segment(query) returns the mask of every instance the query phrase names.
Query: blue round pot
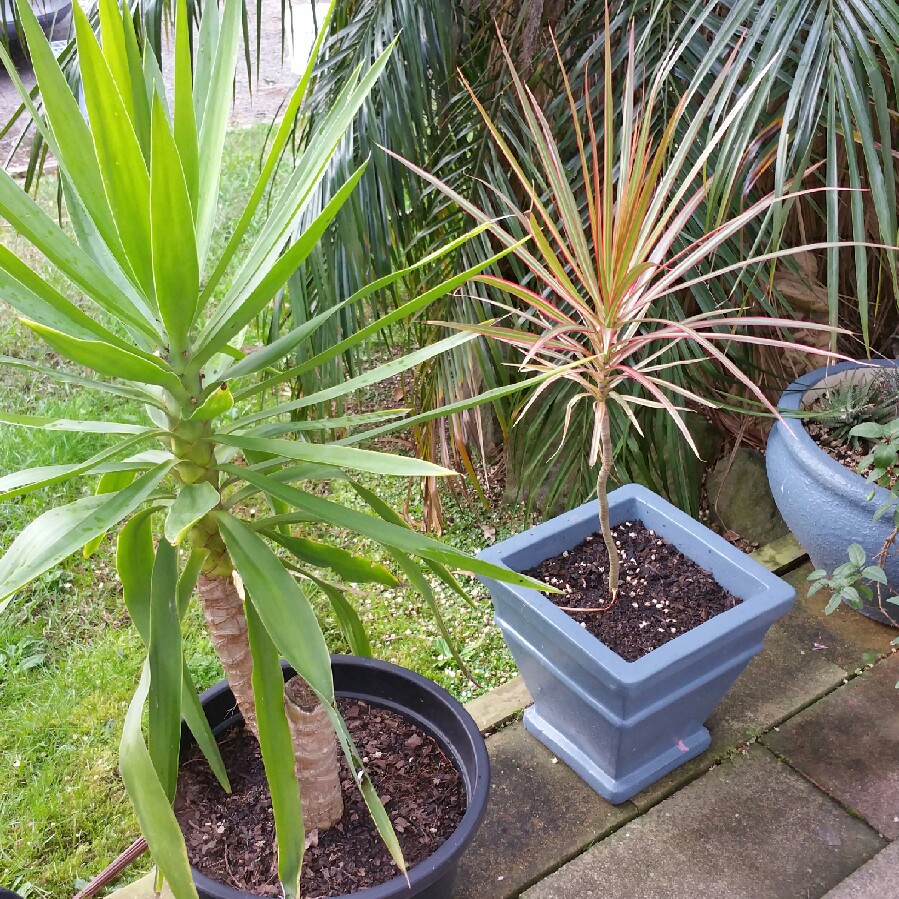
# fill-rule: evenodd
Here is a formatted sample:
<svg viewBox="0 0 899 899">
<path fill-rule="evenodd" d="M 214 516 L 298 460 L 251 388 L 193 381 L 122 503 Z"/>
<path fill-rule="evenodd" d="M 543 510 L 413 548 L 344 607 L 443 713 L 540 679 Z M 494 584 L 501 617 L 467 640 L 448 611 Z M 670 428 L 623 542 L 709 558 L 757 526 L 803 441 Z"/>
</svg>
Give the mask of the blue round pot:
<svg viewBox="0 0 899 899">
<path fill-rule="evenodd" d="M 833 459 L 816 444 L 804 427 L 801 419 L 788 416 L 810 406 L 817 394 L 849 372 L 870 366 L 897 367 L 899 362 L 891 360 L 870 363 L 844 362 L 820 368 L 796 380 L 783 393 L 778 407 L 786 416 L 774 425 L 769 436 L 766 453 L 767 474 L 774 499 L 785 522 L 807 552 L 815 568 L 831 572 L 848 559 L 847 550 L 851 543 L 861 544 L 870 560 L 880 549 L 892 530 L 892 516 L 885 516 L 879 521 L 873 522 L 873 513 L 891 497 L 886 488 L 877 488 L 872 499 L 867 499 L 872 487 L 862 476 Z M 899 628 L 899 607 L 888 606 L 881 608 L 876 599 L 863 605 L 862 614 Z M 885 571 L 892 587 L 899 587 L 899 553 L 891 553 L 885 564 Z"/>
</svg>

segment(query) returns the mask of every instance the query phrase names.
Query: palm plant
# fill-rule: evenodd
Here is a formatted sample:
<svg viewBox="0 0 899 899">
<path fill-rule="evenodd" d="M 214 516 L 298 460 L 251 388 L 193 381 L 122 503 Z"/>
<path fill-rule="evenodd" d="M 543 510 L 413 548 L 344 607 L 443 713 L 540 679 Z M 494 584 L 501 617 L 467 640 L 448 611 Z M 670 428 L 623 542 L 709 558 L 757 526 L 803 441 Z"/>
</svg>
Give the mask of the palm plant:
<svg viewBox="0 0 899 899">
<path fill-rule="evenodd" d="M 754 252 L 818 242 L 831 244 L 790 271 L 788 259 L 768 281 L 736 269 L 697 287 L 684 308 L 677 294 L 665 297 L 656 313 L 674 320 L 728 302 L 773 315 L 795 315 L 805 299 L 813 321 L 851 325 L 880 350 L 895 321 L 895 260 L 888 252 L 864 245 L 896 242 L 896 42 L 899 13 L 894 5 L 861 0 L 835 5 L 829 0 L 726 0 L 616 0 L 609 5 L 616 84 L 622 87 L 627 44 L 624 27 L 633 23 L 639 62 L 634 77 L 647 85 L 662 78 L 653 131 L 660 135 L 673 108 L 696 81 L 704 89 L 690 92 L 681 129 L 700 115 L 700 102 L 726 58 L 734 57 L 717 106 L 709 112 L 709 135 L 756 71 L 768 75 L 708 160 L 712 186 L 676 241 L 679 250 L 765 194 L 795 192 L 796 180 L 807 173 L 829 192 L 796 196 L 771 208 L 719 245 L 717 258 L 734 262 Z M 504 214 L 484 183 L 513 192 L 515 177 L 480 123 L 480 116 L 459 75 L 505 133 L 527 141 L 527 129 L 516 106 L 504 100 L 509 74 L 498 63 L 494 18 L 552 125 L 563 161 L 575 168 L 578 150 L 567 98 L 547 32 L 550 23 L 576 83 L 604 44 L 606 28 L 602 3 L 531 0 L 516 4 L 390 0 L 356 0 L 329 24 L 328 61 L 316 74 L 309 115 L 327 108 L 348 69 L 366 60 L 407 25 L 383 79 L 372 92 L 328 177 L 340 181 L 377 141 L 432 172 L 486 212 Z M 340 235 L 390 234 L 392 254 L 346 253 L 345 246 L 365 246 L 364 239 L 322 243 L 294 280 L 289 300 L 298 316 L 386 267 L 416 259 L 432 240 L 459 226 L 456 207 L 437 192 L 422 191 L 396 167 L 383 162 L 363 179 L 353 206 L 344 208 L 333 227 Z M 562 410 L 573 395 L 568 383 L 549 388 L 557 399 L 532 410 L 526 427 L 510 428 L 515 405 L 505 398 L 495 408 L 519 480 L 533 482 L 555 472 L 549 496 L 586 495 L 595 481 L 573 435 L 590 432 L 591 418 L 578 406 L 569 424 L 570 446 L 550 465 L 550 456 L 566 426 Z M 612 430 L 621 474 L 651 484 L 695 512 L 698 501 L 697 481 L 687 445 L 669 417 L 647 408 L 637 413 L 642 433 L 616 408 L 612 410 Z M 425 408 L 439 396 L 461 395 L 473 382 L 492 387 L 510 383 L 509 355 L 501 347 L 472 344 L 437 360 L 418 402 Z M 440 318 L 484 321 L 491 316 L 483 289 L 475 286 L 464 299 L 447 298 Z M 776 380 L 782 354 L 761 354 L 744 347 L 734 360 L 763 384 L 771 366 Z M 730 406 L 738 384 L 702 365 L 685 368 L 676 376 L 692 387 L 700 370 Z M 485 239 L 462 249 L 468 265 L 490 253 Z M 504 274 L 523 281 L 528 271 L 505 259 Z M 619 114 L 627 98 L 617 88 L 612 99 Z M 412 341 L 429 340 L 435 329 L 413 333 Z M 352 327 L 350 318 L 332 321 L 333 328 Z"/>
<path fill-rule="evenodd" d="M 388 819 L 335 706 L 328 650 L 303 583 L 323 590 L 353 651 L 368 653 L 360 617 L 327 572 L 351 582 L 398 583 L 389 571 L 339 547 L 313 539 L 317 524 L 364 536 L 384 546 L 408 580 L 432 598 L 427 573 L 463 593 L 450 568 L 503 576 L 501 571 L 413 532 L 350 472 L 437 477 L 450 473 L 429 463 L 357 448 L 375 422 L 381 432 L 400 425 L 398 411 L 298 422 L 291 413 L 338 399 L 464 343 L 469 335 L 457 335 L 329 388 L 265 409 L 248 401 L 285 377 L 274 366 L 341 310 L 361 303 L 411 271 L 391 273 L 252 353 L 239 348 L 245 331 L 311 251 L 365 172 L 362 164 L 293 240 L 296 223 L 357 110 L 389 59 L 389 46 L 372 67 L 356 69 L 259 222 L 258 214 L 310 79 L 312 61 L 296 89 L 240 219 L 217 238 L 217 202 L 228 113 L 241 29 L 241 0 L 208 5 L 200 27 L 196 66 L 190 63 L 188 6 L 178 5 L 174 93 L 168 98 L 151 52 L 139 53 L 132 18 L 112 0 L 101 0 L 102 47 L 77 3 L 74 12 L 87 122 L 28 6 L 20 7 L 46 115 L 41 117 L 4 49 L 0 55 L 57 162 L 70 231 L 60 226 L 5 172 L 0 172 L 0 212 L 16 232 L 36 249 L 79 298 L 72 301 L 7 248 L 0 246 L 0 291 L 36 335 L 68 365 L 58 368 L 0 356 L 0 364 L 36 369 L 52 379 L 143 403 L 147 422 L 49 420 L 29 415 L 0 415 L 5 426 L 98 432 L 122 439 L 82 463 L 17 471 L 0 479 L 0 499 L 9 500 L 65 480 L 100 475 L 96 494 L 47 511 L 22 530 L 0 561 L 0 613 L 22 587 L 82 547 L 88 556 L 118 524 L 117 565 L 129 613 L 147 648 L 147 659 L 122 732 L 121 772 L 150 849 L 177 897 L 195 896 L 184 845 L 173 813 L 182 715 L 226 790 L 227 776 L 181 654 L 181 620 L 196 588 L 213 642 L 248 726 L 257 734 L 271 787 L 279 851 L 279 874 L 286 895 L 296 895 L 306 828 L 326 828 L 341 814 L 335 733 L 378 826 L 401 868 L 402 858 Z M 307 360 L 309 372 L 461 285 L 482 266 L 443 281 Z M 286 657 L 319 700 L 308 721 L 285 700 L 279 657 Z M 347 480 L 374 514 L 365 514 L 322 496 L 321 484 Z M 470 235 L 463 235 L 416 264 L 426 266 L 455 251 Z M 270 509 L 260 517 L 242 521 L 241 510 L 263 497 Z M 327 446 L 307 440 L 313 430 L 331 435 Z M 140 720 L 149 701 L 147 741 Z"/>
<path fill-rule="evenodd" d="M 672 376 L 684 363 L 672 352 L 684 345 L 728 372 L 774 416 L 778 413 L 759 386 L 732 361 L 725 349 L 736 342 L 776 348 L 798 346 L 785 338 L 747 332 L 761 327 L 778 330 L 798 326 L 795 320 L 742 315 L 724 306 L 671 321 L 656 314 L 667 296 L 686 293 L 738 269 L 765 263 L 808 249 L 780 250 L 703 270 L 725 242 L 779 201 L 776 193 L 767 195 L 680 250 L 675 246 L 684 226 L 711 190 L 702 172 L 719 145 L 724 143 L 767 72 L 757 72 L 742 96 L 725 111 L 716 130 L 705 139 L 702 125 L 720 103 L 731 71 L 726 65 L 698 101 L 698 115 L 685 122 L 698 82 L 676 104 L 660 136 L 655 136 L 654 125 L 665 82 L 657 76 L 642 93 L 637 86 L 634 33 L 631 29 L 623 87 L 615 88 L 610 30 L 606 28 L 604 71 L 594 110 L 589 79 L 585 77 L 583 116 L 566 75 L 565 88 L 578 149 L 578 167 L 573 178 L 538 100 L 522 80 L 500 38 L 519 105 L 535 153 L 540 179 L 536 184 L 522 161 L 521 148 L 512 145 L 476 98 L 484 123 L 517 180 L 525 209 L 511 196 L 497 195 L 508 216 L 531 240 L 522 245 L 504 224 L 466 200 L 438 178 L 409 163 L 409 167 L 467 211 L 524 262 L 532 276 L 534 289 L 488 273 L 475 279 L 508 298 L 495 304 L 505 314 L 499 320 L 457 328 L 504 342 L 522 353 L 520 371 L 545 379 L 531 392 L 523 413 L 560 382 L 571 382 L 574 392 L 564 410 L 566 428 L 578 403 L 586 406 L 592 422 L 587 455 L 591 467 L 600 462 L 596 486 L 601 530 L 609 555 L 609 584 L 613 602 L 618 588 L 618 555 L 609 521 L 608 486 L 614 455 L 609 409 L 614 403 L 639 431 L 635 409 L 648 406 L 667 414 L 695 453 L 695 443 L 683 417 L 687 404 L 713 406 L 713 401 L 683 385 Z M 804 352 L 830 354 L 810 346 L 799 346 Z M 616 114 L 613 96 L 622 98 L 621 113 Z M 556 48 L 560 70 L 565 71 L 560 49 Z"/>
</svg>

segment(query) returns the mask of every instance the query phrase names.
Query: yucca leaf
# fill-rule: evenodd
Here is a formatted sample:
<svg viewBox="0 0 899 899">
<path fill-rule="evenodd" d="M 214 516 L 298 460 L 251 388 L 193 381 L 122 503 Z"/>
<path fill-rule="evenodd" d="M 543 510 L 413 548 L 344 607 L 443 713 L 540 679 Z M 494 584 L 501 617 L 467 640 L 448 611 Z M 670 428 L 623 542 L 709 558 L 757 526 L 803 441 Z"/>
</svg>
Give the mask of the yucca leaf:
<svg viewBox="0 0 899 899">
<path fill-rule="evenodd" d="M 382 565 L 338 547 L 325 543 L 272 530 L 266 532 L 269 537 L 282 546 L 301 562 L 320 568 L 329 568 L 342 579 L 351 583 L 377 583 L 390 587 L 398 587 L 399 583 L 394 575 Z"/>
<path fill-rule="evenodd" d="M 456 476 L 455 472 L 422 460 L 378 451 L 363 450 L 332 444 L 317 444 L 299 440 L 283 440 L 245 436 L 233 433 L 216 435 L 216 440 L 224 445 L 299 461 L 332 465 L 337 467 L 372 473 L 408 477 L 429 476 Z"/>
<path fill-rule="evenodd" d="M 214 44 L 214 54 L 208 74 L 208 86 L 203 84 L 206 74 L 198 65 L 195 77 L 195 103 L 198 98 L 203 105 L 202 115 L 197 115 L 198 133 L 198 157 L 200 162 L 197 219 L 197 242 L 200 270 L 203 270 L 215 222 L 221 172 L 221 162 L 228 119 L 240 29 L 242 0 L 224 0 L 220 29 L 218 22 L 219 11 L 216 4 L 205 5 L 200 38 L 202 44 L 205 21 L 209 17 L 216 21 L 210 28 L 219 34 Z"/>
<path fill-rule="evenodd" d="M 357 612 L 346 598 L 343 592 L 334 585 L 325 581 L 304 570 L 303 575 L 315 584 L 329 600 L 342 634 L 352 654 L 368 658 L 373 657 L 373 651 L 364 626 Z"/>
<path fill-rule="evenodd" d="M 278 876 L 283 888 L 285 899 L 294 899 L 298 896 L 305 837 L 299 785 L 296 775 L 293 745 L 289 726 L 284 709 L 284 680 L 278 651 L 257 610 L 251 592 L 245 604 L 250 649 L 253 657 L 252 685 L 256 707 L 259 744 L 271 795 L 278 851 Z"/>
<path fill-rule="evenodd" d="M 172 467 L 172 463 L 168 462 L 157 466 L 139 477 L 128 487 L 115 494 L 85 497 L 72 503 L 48 510 L 25 527 L 16 537 L 0 561 L 0 612 L 6 606 L 9 596 L 127 517 L 146 500 Z"/>
<path fill-rule="evenodd" d="M 150 244 L 150 227 L 149 174 L 134 127 L 86 15 L 79 8 L 73 8 L 82 82 L 99 169 L 120 240 L 136 280 L 145 297 L 153 304 L 153 287 L 152 270 L 146 249 Z"/>
<path fill-rule="evenodd" d="M 241 477 L 251 484 L 279 499 L 314 519 L 365 536 L 383 545 L 390 546 L 410 554 L 443 563 L 450 567 L 514 584 L 545 590 L 549 589 L 538 581 L 457 551 L 436 540 L 345 507 L 308 492 L 299 490 L 270 477 L 225 463 L 221 467 L 224 471 Z"/>
<path fill-rule="evenodd" d="M 174 372 L 160 360 L 152 361 L 100 340 L 85 340 L 73 337 L 25 318 L 24 323 L 35 332 L 53 349 L 64 357 L 105 376 L 121 378 L 136 382 L 161 386 L 179 394 L 182 390 L 180 382 Z"/>
<path fill-rule="evenodd" d="M 121 442 L 96 454 L 82 463 L 45 466 L 17 471 L 0 478 L 0 501 L 23 495 L 92 471 L 97 468 L 104 462 L 142 443 L 150 437 L 156 436 L 153 431 Z"/>
<path fill-rule="evenodd" d="M 309 601 L 295 580 L 287 571 L 267 543 L 245 524 L 230 514 L 219 512 L 214 515 L 234 564 L 243 581 L 262 622 L 281 653 L 319 695 L 333 702 L 333 684 L 328 650 Z"/>
<path fill-rule="evenodd" d="M 178 576 L 177 550 L 167 541 L 161 541 L 157 549 L 151 577 L 150 600 L 150 621 L 148 655 L 150 678 L 148 732 L 149 752 L 161 784 L 170 802 L 174 801 L 180 751 L 183 667 L 180 622 L 176 605 L 176 591 Z"/>
<path fill-rule="evenodd" d="M 190 200 L 194 221 L 198 212 L 199 178 L 200 167 L 197 124 L 194 107 L 193 86 L 193 70 L 190 45 L 190 25 L 186 0 L 176 0 L 174 88 L 173 132 L 184 178 Z"/>
<path fill-rule="evenodd" d="M 194 484 L 186 484 L 181 487 L 169 510 L 164 529 L 165 538 L 171 544 L 178 544 L 186 531 L 220 503 L 219 491 L 206 481 Z"/>
<path fill-rule="evenodd" d="M 155 554 L 151 516 L 155 510 L 151 508 L 134 515 L 120 530 L 116 551 L 116 568 L 122 583 L 124 603 L 145 647 L 150 643 L 151 586 Z M 230 794 L 231 789 L 220 752 L 201 704 L 187 665 L 186 659 L 182 659 L 182 715 L 223 789 Z M 178 582 L 178 612 L 182 614 L 183 592 L 182 584 L 196 574 L 196 557 L 206 556 L 202 553 L 192 554 Z"/>
<path fill-rule="evenodd" d="M 141 829 L 155 861 L 173 893 L 181 899 L 196 899 L 197 895 L 193 880 L 182 833 L 165 791 L 158 778 L 141 732 L 141 720 L 150 685 L 149 666 L 145 664 L 139 685 L 126 715 L 119 752 L 119 765 L 125 787 L 134 807 Z"/>
<path fill-rule="evenodd" d="M 197 311 L 196 305 L 199 288 L 199 269 L 192 206 L 178 151 L 158 96 L 153 96 L 151 142 L 150 219 L 153 279 L 157 304 L 169 338 L 169 349 L 174 357 L 187 352 L 189 332 Z"/>
</svg>

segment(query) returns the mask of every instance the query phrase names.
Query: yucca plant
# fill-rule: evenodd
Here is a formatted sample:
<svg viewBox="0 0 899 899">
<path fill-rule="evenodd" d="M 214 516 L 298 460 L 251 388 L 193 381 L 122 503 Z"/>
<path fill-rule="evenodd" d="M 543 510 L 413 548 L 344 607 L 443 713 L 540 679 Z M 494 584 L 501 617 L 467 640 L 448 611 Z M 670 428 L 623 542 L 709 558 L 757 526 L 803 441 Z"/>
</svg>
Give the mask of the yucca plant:
<svg viewBox="0 0 899 899">
<path fill-rule="evenodd" d="M 306 830 L 328 827 L 340 814 L 337 741 L 399 868 L 404 866 L 395 834 L 336 708 L 328 650 L 304 584 L 321 588 L 353 650 L 366 655 L 369 647 L 359 617 L 329 572 L 349 582 L 398 583 L 388 569 L 314 537 L 318 524 L 380 543 L 436 612 L 429 577 L 464 592 L 449 569 L 504 574 L 416 532 L 348 472 L 411 476 L 449 474 L 432 464 L 353 447 L 371 433 L 361 426 L 397 427 L 397 411 L 298 422 L 292 413 L 329 402 L 417 365 L 470 338 L 461 334 L 324 390 L 267 408 L 249 400 L 284 380 L 276 363 L 319 330 L 337 310 L 359 304 L 409 272 L 388 275 L 252 353 L 241 347 L 244 332 L 313 248 L 366 168 L 356 169 L 294 240 L 295 225 L 336 148 L 391 52 L 389 46 L 372 68 L 357 68 L 261 217 L 262 205 L 310 79 L 316 50 L 288 105 L 242 214 L 214 241 L 225 136 L 241 29 L 241 0 L 207 4 L 196 42 L 196 64 L 191 66 L 188 11 L 184 0 L 178 4 L 173 96 L 168 98 L 153 53 L 139 53 L 130 12 L 112 0 L 100 0 L 101 44 L 77 3 L 73 9 L 87 121 L 27 3 L 19 7 L 46 115 L 39 114 L 5 50 L 0 55 L 57 162 L 69 227 L 64 229 L 4 172 L 0 171 L 0 215 L 72 287 L 73 301 L 4 246 L 0 246 L 0 297 L 16 309 L 27 326 L 64 361 L 60 368 L 0 356 L 0 364 L 38 371 L 48 378 L 140 402 L 147 410 L 145 423 L 54 420 L 25 415 L 0 415 L 4 427 L 86 430 L 122 438 L 83 463 L 14 472 L 0 479 L 0 499 L 9 500 L 69 479 L 99 476 L 96 494 L 47 511 L 22 530 L 0 561 L 0 613 L 19 589 L 81 548 L 88 555 L 118 525 L 117 562 L 126 606 L 147 648 L 146 663 L 126 718 L 120 756 L 123 780 L 157 865 L 179 899 L 196 895 L 172 803 L 176 787 L 182 714 L 224 788 L 228 779 L 181 653 L 181 620 L 196 588 L 212 640 L 248 727 L 258 736 L 271 790 L 277 831 L 279 872 L 285 895 L 296 896 Z M 307 359 L 310 372 L 464 283 L 479 267 L 450 278 Z M 280 656 L 288 660 L 319 699 L 306 742 L 285 707 Z M 346 479 L 374 514 L 365 514 L 323 496 L 322 483 Z M 417 263 L 425 267 L 457 249 L 470 235 L 464 235 Z M 264 499 L 268 512 L 242 521 L 241 510 Z M 311 430 L 331 434 L 332 442 L 309 442 Z M 144 740 L 141 717 L 148 702 L 148 740 Z"/>
<path fill-rule="evenodd" d="M 609 585 L 613 602 L 618 588 L 618 556 L 610 526 L 607 490 L 614 460 L 609 407 L 615 403 L 639 431 L 636 409 L 647 406 L 666 412 L 695 453 L 697 449 L 683 414 L 690 406 L 712 406 L 712 401 L 684 385 L 675 376 L 684 359 L 671 353 L 679 345 L 688 345 L 690 364 L 712 363 L 731 375 L 771 414 L 778 414 L 763 392 L 729 357 L 728 348 L 735 343 L 797 348 L 776 332 L 796 326 L 829 329 L 788 319 L 744 315 L 724 306 L 675 321 L 658 316 L 663 301 L 730 273 L 824 245 L 773 252 L 715 267 L 716 251 L 779 200 L 774 194 L 764 197 L 677 252 L 671 251 L 685 226 L 706 198 L 711 181 L 705 168 L 766 79 L 767 69 L 756 72 L 743 95 L 723 113 L 720 124 L 708 135 L 703 132 L 709 116 L 717 108 L 732 72 L 727 64 L 705 93 L 698 96 L 700 81 L 681 96 L 658 137 L 654 125 L 664 94 L 664 71 L 641 90 L 631 27 L 623 86 L 616 87 L 607 7 L 603 77 L 596 92 L 585 75 L 583 116 L 567 75 L 564 80 L 578 151 L 574 166 L 568 168 L 540 104 L 505 55 L 530 144 L 514 146 L 475 98 L 486 125 L 517 181 L 526 208 L 512 195 L 499 197 L 501 206 L 531 240 L 515 250 L 533 277 L 533 288 L 485 273 L 476 280 L 518 301 L 518 307 L 498 301 L 505 318 L 481 325 L 456 325 L 461 329 L 509 344 L 523 353 L 520 369 L 545 378 L 524 404 L 522 415 L 560 381 L 570 381 L 574 388 L 565 410 L 566 429 L 576 406 L 582 402 L 592 407 L 592 427 L 586 454 L 591 467 L 600 462 L 597 479 L 601 532 L 609 554 Z M 434 176 L 410 166 L 431 184 L 453 198 L 507 247 L 517 244 L 506 224 L 487 215 Z M 535 182 L 522 155 L 529 152 L 541 179 Z M 750 332 L 760 328 L 776 331 L 768 336 Z M 811 346 L 799 348 L 822 355 L 830 354 Z M 699 110 L 683 118 L 695 100 Z M 558 64 L 564 73 L 563 58 L 557 47 Z M 612 98 L 621 96 L 620 114 Z"/>
</svg>

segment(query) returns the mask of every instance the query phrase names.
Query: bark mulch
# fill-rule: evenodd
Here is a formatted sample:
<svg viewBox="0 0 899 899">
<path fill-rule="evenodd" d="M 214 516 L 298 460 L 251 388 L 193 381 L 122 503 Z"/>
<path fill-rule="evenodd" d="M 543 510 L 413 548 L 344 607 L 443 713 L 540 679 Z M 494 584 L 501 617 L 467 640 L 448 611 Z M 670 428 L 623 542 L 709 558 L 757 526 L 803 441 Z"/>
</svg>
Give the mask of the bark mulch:
<svg viewBox="0 0 899 899">
<path fill-rule="evenodd" d="M 198 749 L 193 746 L 182 760 L 175 810 L 186 839 L 191 865 L 221 883 L 260 896 L 282 896 L 277 877 L 277 858 L 271 802 L 257 740 L 241 727 L 228 732 L 219 742 L 234 792 L 229 798 L 221 789 Z M 339 698 L 338 705 L 389 814 L 409 868 L 433 854 L 456 829 L 466 810 L 465 786 L 457 770 L 432 737 L 397 713 L 350 698 Z M 376 829 L 345 762 L 341 757 L 341 777 L 345 806 L 343 820 L 327 831 L 307 836 L 300 893 L 306 899 L 340 896 L 383 883 L 399 873 Z"/>
</svg>

